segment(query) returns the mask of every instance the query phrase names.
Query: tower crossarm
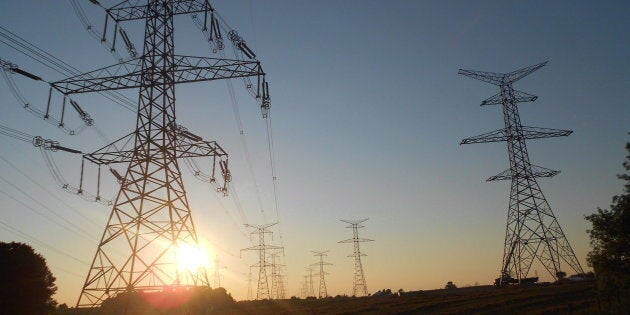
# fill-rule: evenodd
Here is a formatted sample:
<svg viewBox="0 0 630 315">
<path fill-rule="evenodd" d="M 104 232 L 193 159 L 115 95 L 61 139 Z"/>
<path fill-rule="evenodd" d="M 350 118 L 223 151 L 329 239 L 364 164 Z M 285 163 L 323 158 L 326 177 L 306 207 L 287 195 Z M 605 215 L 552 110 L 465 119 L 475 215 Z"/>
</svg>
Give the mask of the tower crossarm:
<svg viewBox="0 0 630 315">
<path fill-rule="evenodd" d="M 149 6 L 147 5 L 135 5 L 131 3 L 133 2 L 137 3 L 137 1 L 126 0 L 107 10 L 107 14 L 113 19 L 118 22 L 123 21 L 127 21 L 143 19 L 150 17 Z M 214 11 L 207 0 L 172 0 L 171 14 L 176 15 L 210 11 Z"/>
<path fill-rule="evenodd" d="M 472 70 L 460 69 L 458 72 L 458 74 L 466 76 L 498 86 L 511 84 L 519 80 L 546 65 L 547 61 L 541 63 L 504 74 L 500 73 L 489 72 Z"/>
<path fill-rule="evenodd" d="M 254 246 L 242 249 L 241 250 L 241 251 L 258 250 L 256 251 L 265 250 L 284 250 L 284 248 L 282 247 L 270 245 L 256 245 Z"/>
<path fill-rule="evenodd" d="M 522 126 L 522 132 L 520 133 L 510 135 L 506 128 L 504 128 L 468 138 L 462 140 L 459 144 L 470 144 L 481 143 L 498 142 L 511 140 L 530 139 L 535 139 L 566 136 L 570 135 L 573 132 L 569 130 L 565 130 L 546 128 L 536 127 Z"/>
<path fill-rule="evenodd" d="M 517 103 L 524 102 L 532 102 L 536 100 L 538 96 L 533 95 L 523 92 L 514 90 L 514 96 L 512 100 Z M 488 105 L 502 105 L 504 100 L 500 93 L 498 93 L 486 99 L 481 102 L 481 106 Z"/>
<path fill-rule="evenodd" d="M 514 178 L 525 178 L 529 179 L 537 177 L 552 177 L 560 173 L 560 171 L 550 169 L 535 165 L 531 165 L 531 173 L 527 172 L 523 172 L 513 171 L 510 168 L 494 176 L 488 178 L 486 181 L 510 180 Z"/>
<path fill-rule="evenodd" d="M 101 148 L 92 153 L 86 154 L 82 157 L 91 162 L 100 165 L 106 165 L 118 163 L 125 163 L 131 161 L 134 156 L 134 147 L 135 131 Z M 199 138 L 192 139 L 183 136 L 179 136 L 176 142 L 175 149 L 176 158 L 216 157 L 227 158 L 228 154 L 221 146 L 214 141 L 206 141 Z M 147 159 L 154 153 L 158 153 L 161 150 L 159 146 L 155 146 L 152 151 L 147 153 Z"/>
<path fill-rule="evenodd" d="M 141 63 L 142 58 L 137 58 L 85 73 L 52 83 L 54 88 L 65 94 L 74 94 L 115 90 L 137 88 L 141 87 L 142 72 Z M 260 62 L 256 61 L 250 61 L 174 55 L 174 66 L 172 70 L 174 84 L 197 82 L 264 75 Z"/>
<path fill-rule="evenodd" d="M 362 242 L 375 241 L 371 239 L 361 238 L 351 238 L 353 239 L 348 239 L 337 242 L 340 243 L 349 243 L 358 242 Z"/>
</svg>

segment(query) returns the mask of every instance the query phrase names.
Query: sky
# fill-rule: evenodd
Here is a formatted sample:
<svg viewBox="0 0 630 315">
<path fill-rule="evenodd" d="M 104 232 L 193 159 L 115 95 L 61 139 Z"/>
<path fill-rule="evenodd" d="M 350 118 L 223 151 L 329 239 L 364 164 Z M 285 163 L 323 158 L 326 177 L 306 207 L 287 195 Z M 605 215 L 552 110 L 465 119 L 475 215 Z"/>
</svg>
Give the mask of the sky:
<svg viewBox="0 0 630 315">
<path fill-rule="evenodd" d="M 284 246 L 289 296 L 298 294 L 307 267 L 318 260 L 311 251 L 329 250 L 326 282 L 329 295 L 352 294 L 353 265 L 351 245 L 337 242 L 353 236 L 341 219 L 367 219 L 359 235 L 376 241 L 362 244 L 363 264 L 369 292 L 385 289 L 421 290 L 442 288 L 448 280 L 459 286 L 491 283 L 500 271 L 509 189 L 509 182 L 485 183 L 486 178 L 509 168 L 505 143 L 459 146 L 461 139 L 504 127 L 499 106 L 478 106 L 482 100 L 498 92 L 498 87 L 456 74 L 460 68 L 504 73 L 548 60 L 548 65 L 515 84 L 515 89 L 539 96 L 538 101 L 519 105 L 523 125 L 574 130 L 569 137 L 527 141 L 531 163 L 562 171 L 557 177 L 538 180 L 582 266 L 589 271 L 585 258 L 589 250 L 586 215 L 609 206 L 612 196 L 622 192 L 622 183 L 615 175 L 623 172 L 624 146 L 630 139 L 630 79 L 630 4 L 626 1 L 293 1 L 211 1 L 223 18 L 246 40 L 261 62 L 270 83 L 274 157 L 278 206 L 276 211 L 265 121 L 240 80 L 234 80 L 235 103 L 224 81 L 177 86 L 177 120 L 196 134 L 216 141 L 228 151 L 236 196 L 222 197 L 183 169 L 195 227 L 211 256 L 219 256 L 223 285 L 236 299 L 247 299 L 248 266 L 257 262 L 255 252 L 240 252 L 254 243 L 243 225 L 279 222 L 273 229 L 273 245 Z M 111 209 L 64 192 L 54 181 L 38 149 L 28 143 L 0 135 L 0 221 L 0 241 L 26 241 L 45 257 L 60 287 L 55 297 L 60 302 L 74 306 Z M 117 59 L 85 30 L 69 1 L 12 0 L 0 2 L 0 25 L 83 72 L 113 64 Z M 56 141 L 88 153 L 105 145 L 99 131 L 112 140 L 131 132 L 135 125 L 135 114 L 96 94 L 76 95 L 76 100 L 95 119 L 95 125 L 72 137 L 24 110 L 4 83 L 0 83 L 1 125 Z M 176 54 L 215 56 L 189 18 L 181 15 L 175 19 Z M 0 57 L 51 82 L 65 77 L 0 42 Z M 44 108 L 49 86 L 17 75 L 14 80 L 33 107 Z M 66 152 L 52 153 L 67 181 L 77 186 L 81 159 Z M 102 30 L 103 12 L 86 1 L 79 1 L 97 31 Z M 129 23 L 124 25 L 133 43 L 141 52 L 143 24 Z M 103 196 L 117 192 L 116 180 L 107 176 L 102 185 Z M 542 266 L 531 269 L 544 280 L 551 280 Z M 233 109 L 236 103 L 243 128 L 242 138 Z M 124 93 L 136 100 L 136 90 Z M 69 114 L 68 125 L 79 122 Z M 101 0 L 106 8 L 116 1 Z M 53 100 L 59 112 L 60 97 Z"/>
</svg>

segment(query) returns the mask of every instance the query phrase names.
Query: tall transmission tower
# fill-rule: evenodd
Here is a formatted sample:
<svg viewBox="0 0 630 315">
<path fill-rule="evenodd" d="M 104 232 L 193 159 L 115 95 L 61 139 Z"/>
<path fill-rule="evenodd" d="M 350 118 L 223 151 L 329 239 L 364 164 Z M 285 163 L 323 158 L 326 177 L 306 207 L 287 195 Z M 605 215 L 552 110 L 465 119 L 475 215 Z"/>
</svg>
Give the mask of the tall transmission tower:
<svg viewBox="0 0 630 315">
<path fill-rule="evenodd" d="M 502 105 L 505 128 L 462 140 L 460 144 L 484 143 L 506 141 L 507 145 L 510 165 L 509 169 L 487 179 L 486 181 L 511 180 L 511 186 L 501 274 L 497 280 L 497 284 L 513 281 L 514 277 L 519 284 L 528 274 L 533 262 L 537 259 L 555 279 L 561 270 L 562 260 L 577 273 L 583 273 L 583 270 L 537 182 L 536 177 L 552 177 L 560 172 L 530 164 L 525 140 L 553 137 L 568 136 L 573 131 L 523 126 L 520 119 L 517 104 L 521 102 L 534 102 L 537 96 L 515 90 L 512 84 L 544 66 L 547 62 L 535 65 L 504 74 L 459 69 L 459 74 L 499 86 L 500 92 L 483 101 L 480 105 Z"/>
<path fill-rule="evenodd" d="M 258 245 L 243 249 L 240 251 L 258 251 L 259 255 L 259 262 L 251 267 L 257 267 L 259 271 L 256 298 L 257 300 L 266 299 L 272 299 L 269 288 L 267 272 L 267 268 L 271 266 L 267 259 L 267 252 L 270 250 L 283 250 L 283 247 L 268 245 L 265 241 L 265 234 L 272 234 L 269 228 L 277 224 L 277 222 L 275 223 L 259 225 L 246 224 L 247 227 L 252 229 L 251 235 L 258 235 Z"/>
<path fill-rule="evenodd" d="M 318 275 L 320 276 L 319 289 L 319 293 L 318 297 L 323 298 L 328 297 L 327 289 L 325 279 L 325 275 L 330 273 L 325 272 L 324 270 L 324 266 L 327 265 L 332 265 L 331 263 L 325 262 L 324 263 L 323 257 L 326 256 L 329 251 L 311 251 L 316 255 L 313 255 L 319 257 L 319 261 L 316 263 L 311 265 L 311 266 L 315 266 L 315 265 L 319 266 L 319 271 Z"/>
<path fill-rule="evenodd" d="M 213 9 L 207 0 L 147 0 L 144 5 L 128 0 L 106 9 L 106 21 L 117 24 L 128 21 L 145 20 L 145 26 L 143 54 L 139 57 L 123 61 L 117 64 L 52 83 L 52 87 L 65 95 L 139 88 L 136 129 L 128 135 L 90 154 L 85 154 L 83 158 L 100 166 L 124 163 L 128 166 L 123 176 L 113 171 L 121 185 L 77 303 L 77 307 L 95 307 L 107 298 L 122 292 L 135 290 L 154 291 L 175 287 L 205 286 L 209 284 L 205 268 L 182 268 L 181 257 L 198 248 L 198 240 L 178 162 L 182 158 L 212 157 L 220 166 L 225 182 L 230 180 L 227 164 L 227 154 L 215 141 L 208 141 L 176 125 L 175 84 L 255 76 L 262 81 L 263 99 L 269 99 L 264 74 L 259 62 L 250 55 L 250 61 L 196 57 L 175 54 L 174 39 L 174 16 L 185 14 L 202 14 L 211 22 L 218 25 Z M 243 51 L 246 47 L 244 41 L 236 36 L 233 41 L 241 41 L 238 45 Z M 130 39 L 120 32 L 126 43 Z"/>
<path fill-rule="evenodd" d="M 363 268 L 361 260 L 361 256 L 368 256 L 365 254 L 361 253 L 359 244 L 362 242 L 374 241 L 370 239 L 359 238 L 358 229 L 365 227 L 361 224 L 369 219 L 363 219 L 361 220 L 352 221 L 350 220 L 340 220 L 343 222 L 351 224 L 345 228 L 351 228 L 353 232 L 353 237 L 350 239 L 339 241 L 339 243 L 353 243 L 353 254 L 347 256 L 350 257 L 354 257 L 354 268 L 353 291 L 353 296 L 368 296 L 368 291 Z"/>
</svg>

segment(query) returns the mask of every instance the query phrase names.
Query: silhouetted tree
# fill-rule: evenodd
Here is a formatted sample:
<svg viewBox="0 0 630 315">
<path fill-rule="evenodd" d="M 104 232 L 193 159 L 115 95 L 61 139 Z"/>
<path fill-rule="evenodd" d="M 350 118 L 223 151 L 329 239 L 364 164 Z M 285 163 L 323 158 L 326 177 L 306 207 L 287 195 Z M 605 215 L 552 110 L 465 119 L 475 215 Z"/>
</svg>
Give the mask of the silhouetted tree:
<svg viewBox="0 0 630 315">
<path fill-rule="evenodd" d="M 618 301 L 623 297 L 627 297 L 630 292 L 630 174 L 622 174 L 617 177 L 625 181 L 623 195 L 614 196 L 609 210 L 598 208 L 597 213 L 584 217 L 592 223 L 592 229 L 587 231 L 590 235 L 592 249 L 587 258 L 589 265 L 593 267 L 600 292 L 607 295 L 615 296 Z M 629 154 L 623 164 L 626 170 L 630 170 L 630 142 L 625 146 Z"/>
<path fill-rule="evenodd" d="M 22 243 L 12 242 L 10 243 L 0 242 L 0 314 L 42 315 L 47 314 L 55 308 L 57 302 L 51 298 L 58 288 L 54 285 L 55 278 L 47 267 L 45 259 L 41 255 L 36 253 L 30 246 Z"/>
<path fill-rule="evenodd" d="M 556 276 L 558 280 L 562 280 L 562 279 L 566 278 L 566 272 L 562 271 L 557 271 L 556 274 Z"/>
<path fill-rule="evenodd" d="M 456 289 L 457 287 L 452 281 L 448 281 L 445 287 L 445 289 Z"/>
</svg>

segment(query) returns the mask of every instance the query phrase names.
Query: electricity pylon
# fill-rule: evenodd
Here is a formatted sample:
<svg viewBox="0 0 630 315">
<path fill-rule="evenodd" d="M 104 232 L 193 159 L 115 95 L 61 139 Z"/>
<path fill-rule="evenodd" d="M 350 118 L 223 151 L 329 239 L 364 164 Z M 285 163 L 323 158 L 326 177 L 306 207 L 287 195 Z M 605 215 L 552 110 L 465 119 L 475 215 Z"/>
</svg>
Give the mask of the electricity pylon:
<svg viewBox="0 0 630 315">
<path fill-rule="evenodd" d="M 280 263 L 278 258 L 280 253 L 271 253 L 271 269 L 272 273 L 271 278 L 272 279 L 271 296 L 272 299 L 281 299 L 285 298 L 283 281 L 282 280 L 281 268 L 286 265 Z"/>
<path fill-rule="evenodd" d="M 309 273 L 306 277 L 307 277 L 307 296 L 310 296 L 315 297 L 313 279 L 313 269 L 311 268 L 306 268 Z"/>
<path fill-rule="evenodd" d="M 216 255 L 214 261 L 214 288 L 218 288 L 221 287 L 221 275 L 220 270 L 226 268 L 225 266 L 221 266 L 221 263 L 218 257 L 218 255 Z"/>
<path fill-rule="evenodd" d="M 311 265 L 311 266 L 315 266 L 315 265 L 319 266 L 319 274 L 320 278 L 319 287 L 319 298 L 323 298 L 328 297 L 326 284 L 325 281 L 325 275 L 330 273 L 325 272 L 324 270 L 324 266 L 327 265 L 332 265 L 331 263 L 325 262 L 324 263 L 323 257 L 326 256 L 329 251 L 312 251 L 315 255 L 313 256 L 317 256 L 319 257 L 319 261 L 318 262 Z"/>
<path fill-rule="evenodd" d="M 252 285 L 252 268 L 250 265 L 248 276 L 248 287 L 247 300 L 253 300 Z"/>
<path fill-rule="evenodd" d="M 340 220 L 343 222 L 351 224 L 345 228 L 352 228 L 353 232 L 353 237 L 350 239 L 339 241 L 339 243 L 353 243 L 353 254 L 347 256 L 350 257 L 354 257 L 354 268 L 353 291 L 353 296 L 368 296 L 368 291 L 363 268 L 361 260 L 361 256 L 368 256 L 365 254 L 361 253 L 359 244 L 362 242 L 374 241 L 370 239 L 359 238 L 358 232 L 358 228 L 363 228 L 364 226 L 360 224 L 366 221 L 369 219 L 363 219 L 361 220 L 352 221 L 350 220 Z"/>
<path fill-rule="evenodd" d="M 510 281 L 514 277 L 520 283 L 521 279 L 526 278 L 535 259 L 543 265 L 555 280 L 561 269 L 561 260 L 577 273 L 583 273 L 583 270 L 537 182 L 536 177 L 552 177 L 560 172 L 530 164 L 525 140 L 553 137 L 568 136 L 573 131 L 523 126 L 520 119 L 517 104 L 521 102 L 534 102 L 538 96 L 514 90 L 513 83 L 545 66 L 546 62 L 504 74 L 459 69 L 460 74 L 499 86 L 500 92 L 483 101 L 480 105 L 502 105 L 505 128 L 462 140 L 461 144 L 481 143 L 507 141 L 507 145 L 510 165 L 509 169 L 487 179 L 486 181 L 511 180 L 511 187 L 501 274 L 496 284 Z"/>
<path fill-rule="evenodd" d="M 272 250 L 283 250 L 283 247 L 267 245 L 265 241 L 265 234 L 273 234 L 268 229 L 278 223 L 275 223 L 259 225 L 246 224 L 245 226 L 252 229 L 251 235 L 258 234 L 258 245 L 243 249 L 241 251 L 259 251 L 259 262 L 251 267 L 257 267 L 259 271 L 257 289 L 256 298 L 257 300 L 266 299 L 271 299 L 267 274 L 267 268 L 271 266 L 267 259 L 267 251 Z"/>
<path fill-rule="evenodd" d="M 145 20 L 144 46 L 142 56 L 52 83 L 52 87 L 66 95 L 82 93 L 138 88 L 139 94 L 136 127 L 132 133 L 92 153 L 83 155 L 84 159 L 100 165 L 124 163 L 128 166 L 123 176 L 112 170 L 121 185 L 77 303 L 77 307 L 95 307 L 109 297 L 125 291 L 159 291 L 165 288 L 203 286 L 209 285 L 204 265 L 192 270 L 182 267 L 178 258 L 190 251 L 197 251 L 198 241 L 178 162 L 180 158 L 212 157 L 219 162 L 224 180 L 229 181 L 230 177 L 227 167 L 227 153 L 215 142 L 207 141 L 176 125 L 175 104 L 175 84 L 254 76 L 261 78 L 264 74 L 259 62 L 176 55 L 174 44 L 174 16 L 185 14 L 213 14 L 214 10 L 207 0 L 147 0 L 144 6 L 128 0 L 107 9 L 107 20 L 116 24 L 128 21 Z M 122 35 L 125 42 L 130 39 Z"/>
</svg>

